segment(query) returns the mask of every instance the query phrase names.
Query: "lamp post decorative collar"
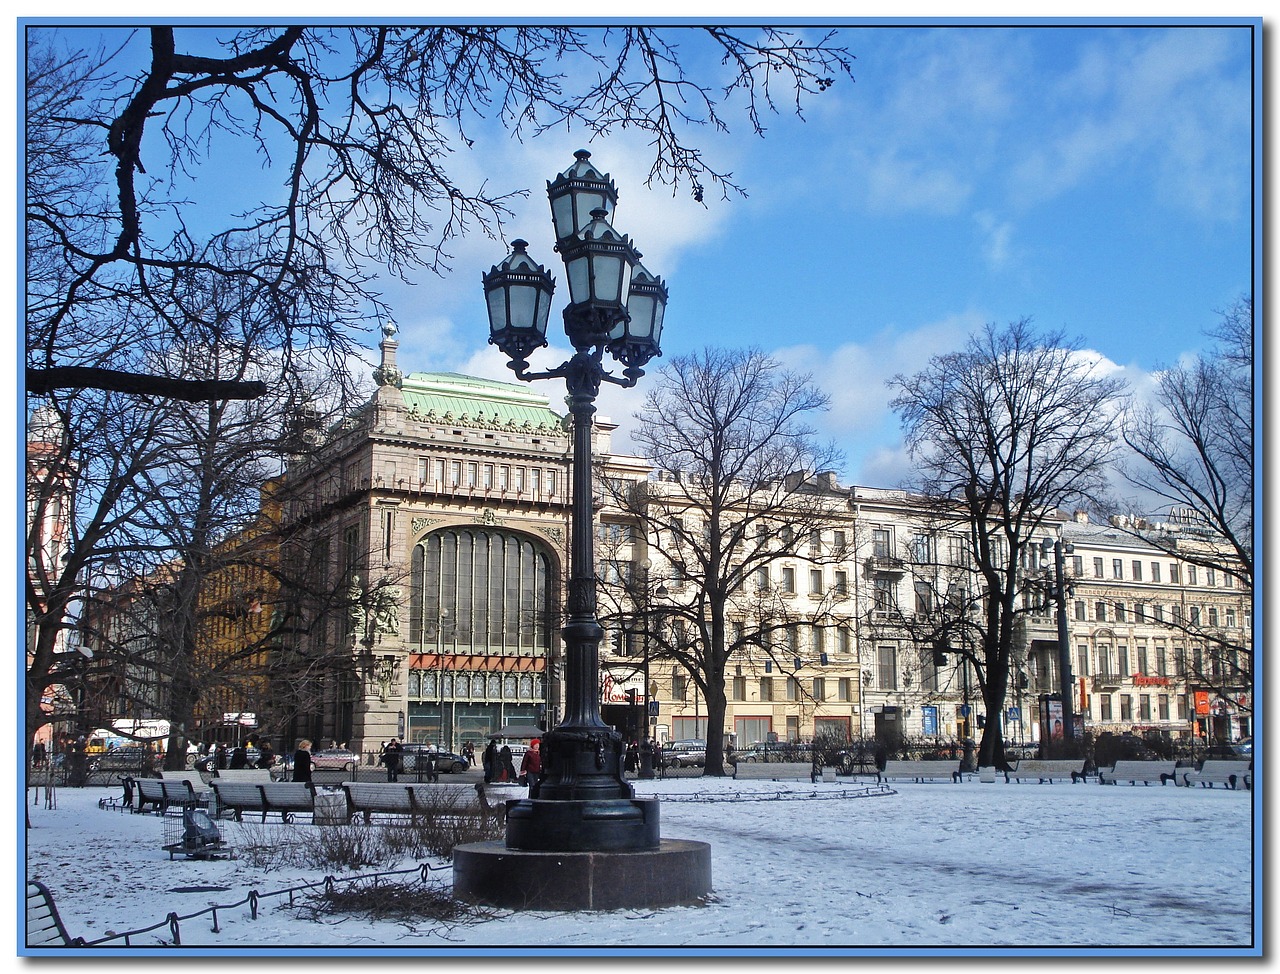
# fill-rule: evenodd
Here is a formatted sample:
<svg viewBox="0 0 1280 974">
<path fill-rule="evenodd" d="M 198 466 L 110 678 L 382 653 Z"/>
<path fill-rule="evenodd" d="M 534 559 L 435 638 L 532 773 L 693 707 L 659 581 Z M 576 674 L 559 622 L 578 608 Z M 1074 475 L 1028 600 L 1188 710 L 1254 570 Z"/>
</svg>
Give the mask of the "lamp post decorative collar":
<svg viewBox="0 0 1280 974">
<path fill-rule="evenodd" d="M 511 255 L 482 276 L 490 322 L 490 341 L 509 357 L 508 365 L 522 381 L 565 378 L 573 435 L 570 559 L 566 622 L 562 629 L 566 660 L 563 720 L 543 738 L 543 776 L 526 800 L 509 803 L 505 844 L 511 849 L 547 851 L 619 851 L 656 849 L 660 842 L 656 799 L 638 800 L 623 774 L 623 738 L 601 719 L 599 700 L 599 643 L 604 633 L 597 620 L 593 539 L 592 430 L 596 399 L 602 382 L 634 387 L 650 360 L 661 354 L 659 342 L 668 292 L 665 284 L 639 263 L 640 257 L 629 238 L 611 225 L 618 195 L 611 179 L 589 162 L 590 152 L 578 150 L 575 163 L 547 185 L 556 241 L 555 246 L 565 265 L 571 300 L 563 312 L 565 332 L 575 353 L 554 370 L 530 372 L 528 355 L 547 344 L 546 325 L 555 283 L 550 273 L 528 255 L 526 241 L 513 240 Z M 625 368 L 617 376 L 603 366 L 606 351 Z"/>
</svg>

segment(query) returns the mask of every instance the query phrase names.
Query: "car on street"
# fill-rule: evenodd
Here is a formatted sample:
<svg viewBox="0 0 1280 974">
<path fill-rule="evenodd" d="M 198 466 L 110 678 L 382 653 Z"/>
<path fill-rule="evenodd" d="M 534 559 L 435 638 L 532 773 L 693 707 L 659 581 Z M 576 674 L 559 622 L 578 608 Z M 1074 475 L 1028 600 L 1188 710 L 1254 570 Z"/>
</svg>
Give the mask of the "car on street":
<svg viewBox="0 0 1280 974">
<path fill-rule="evenodd" d="M 122 746 L 87 756 L 86 765 L 87 770 L 92 773 L 101 770 L 140 771 L 143 767 L 145 754 L 142 746 Z"/>
<path fill-rule="evenodd" d="M 810 762 L 812 752 L 810 746 L 780 742 L 758 742 L 735 752 L 737 762 L 756 763 L 803 762 Z"/>
<path fill-rule="evenodd" d="M 312 752 L 312 770 L 355 772 L 359 761 L 358 756 L 350 750 L 338 748 L 317 750 Z M 279 770 L 282 775 L 288 776 L 292 772 L 293 764 L 293 752 L 282 756 L 272 770 Z"/>
<path fill-rule="evenodd" d="M 683 741 L 669 742 L 664 745 L 662 753 L 663 762 L 666 766 L 675 768 L 704 767 L 706 759 L 706 742 L 702 740 L 685 740 Z"/>
<path fill-rule="evenodd" d="M 426 745 L 404 744 L 401 750 L 401 770 L 405 773 L 416 772 L 420 764 L 425 768 L 425 762 L 428 757 L 433 761 L 436 771 L 440 773 L 464 773 L 470 766 L 466 758 L 458 753 L 439 750 L 433 746 Z"/>
</svg>

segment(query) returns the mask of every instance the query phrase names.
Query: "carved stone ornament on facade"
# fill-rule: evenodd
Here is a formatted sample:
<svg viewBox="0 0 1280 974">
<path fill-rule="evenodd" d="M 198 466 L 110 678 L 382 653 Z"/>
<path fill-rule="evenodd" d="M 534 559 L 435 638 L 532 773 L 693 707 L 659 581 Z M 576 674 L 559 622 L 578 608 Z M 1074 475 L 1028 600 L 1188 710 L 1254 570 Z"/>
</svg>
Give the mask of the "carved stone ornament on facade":
<svg viewBox="0 0 1280 974">
<path fill-rule="evenodd" d="M 473 523 L 483 524 L 489 526 L 493 526 L 505 524 L 505 520 L 498 517 L 495 510 L 491 508 L 485 508 L 479 516 L 473 518 Z"/>
<path fill-rule="evenodd" d="M 411 529 L 413 534 L 417 535 L 429 526 L 439 523 L 444 519 L 439 518 L 423 517 L 416 517 L 411 520 Z"/>
<path fill-rule="evenodd" d="M 394 366 L 389 365 L 385 366 L 380 365 L 374 369 L 372 374 L 376 384 L 380 386 L 389 385 L 399 389 L 403 387 L 403 375 L 400 369 Z"/>
</svg>

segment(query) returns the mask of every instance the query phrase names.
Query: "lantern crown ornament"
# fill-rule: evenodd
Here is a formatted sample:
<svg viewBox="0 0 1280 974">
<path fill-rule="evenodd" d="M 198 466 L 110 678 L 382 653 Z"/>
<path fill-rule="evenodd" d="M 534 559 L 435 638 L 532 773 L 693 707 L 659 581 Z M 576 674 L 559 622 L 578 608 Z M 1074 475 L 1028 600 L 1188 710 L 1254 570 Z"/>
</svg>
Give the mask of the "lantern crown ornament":
<svg viewBox="0 0 1280 974">
<path fill-rule="evenodd" d="M 593 219 L 593 210 L 605 209 L 606 219 L 610 218 L 617 205 L 617 190 L 609 175 L 602 173 L 589 161 L 591 153 L 583 148 L 575 152 L 575 163 L 546 184 L 557 243 L 579 234 Z"/>
</svg>

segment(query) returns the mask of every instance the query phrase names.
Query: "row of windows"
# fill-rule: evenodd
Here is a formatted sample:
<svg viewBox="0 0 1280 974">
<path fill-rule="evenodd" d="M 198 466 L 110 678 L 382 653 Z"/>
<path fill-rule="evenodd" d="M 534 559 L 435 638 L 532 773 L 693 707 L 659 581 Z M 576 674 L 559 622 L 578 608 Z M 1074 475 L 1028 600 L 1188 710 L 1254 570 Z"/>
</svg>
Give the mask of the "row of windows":
<svg viewBox="0 0 1280 974">
<path fill-rule="evenodd" d="M 1100 675 L 1124 677 L 1135 676 L 1200 676 L 1208 672 L 1216 679 L 1241 675 L 1241 657 L 1239 651 L 1208 652 L 1199 644 L 1188 650 L 1181 646 L 1174 646 L 1171 654 L 1163 643 L 1155 643 L 1149 648 L 1144 640 L 1134 644 L 1132 657 L 1127 641 L 1118 641 L 1114 647 L 1108 643 L 1099 643 L 1096 648 L 1096 668 L 1091 665 L 1091 654 L 1088 644 L 1078 644 L 1076 651 L 1076 676 Z"/>
<path fill-rule="evenodd" d="M 1117 720 L 1121 722 L 1160 720 L 1167 721 L 1172 720 L 1171 703 L 1176 709 L 1176 720 L 1188 721 L 1194 712 L 1194 702 L 1189 694 L 1136 694 L 1088 694 L 1085 700 L 1084 717 L 1102 722 Z"/>
<path fill-rule="evenodd" d="M 754 680 L 758 700 L 765 703 L 776 700 L 795 701 L 811 699 L 816 702 L 824 702 L 830 699 L 839 702 L 853 702 L 854 680 L 849 677 L 834 678 L 815 677 L 805 683 L 796 677 L 786 677 L 776 678 L 781 685 L 781 696 L 775 695 L 778 691 L 774 677 L 766 676 Z M 731 679 L 729 687 L 729 700 L 741 702 L 748 700 L 748 677 L 736 676 Z M 675 673 L 672 682 L 672 700 L 683 701 L 688 699 L 690 684 L 686 674 Z"/>
<path fill-rule="evenodd" d="M 523 493 L 555 495 L 558 491 L 560 471 L 556 468 L 419 457 L 417 463 L 417 476 L 420 484 L 432 483 L 438 487 L 462 487 Z"/>
<path fill-rule="evenodd" d="M 408 684 L 408 698 L 417 700 L 436 701 L 441 700 L 536 701 L 543 699 L 545 690 L 543 674 L 485 673 L 460 671 L 439 673 L 433 670 L 410 669 Z"/>
<path fill-rule="evenodd" d="M 1162 583 L 1162 562 L 1153 560 L 1148 563 L 1138 559 L 1131 559 L 1127 580 L 1138 582 L 1148 580 L 1154 583 Z M 1220 580 L 1223 587 L 1234 588 L 1234 578 L 1230 574 L 1208 566 L 1204 570 L 1205 585 L 1216 588 Z M 1124 558 L 1112 558 L 1110 579 L 1117 580 L 1126 580 Z M 1178 562 L 1167 562 L 1169 582 L 1176 585 L 1182 585 L 1182 564 Z M 1199 566 L 1189 564 L 1185 566 L 1186 584 L 1192 586 L 1198 585 L 1200 576 Z M 1105 557 L 1096 556 L 1092 558 L 1092 578 L 1105 578 Z M 1073 556 L 1074 573 L 1078 577 L 1084 576 L 1084 557 Z M 1144 579 L 1144 565 L 1149 565 L 1149 579 Z"/>
<path fill-rule="evenodd" d="M 1247 628 L 1249 624 L 1249 613 L 1238 613 L 1234 607 L 1227 607 L 1220 611 L 1218 606 L 1189 605 L 1185 614 L 1181 604 L 1175 603 L 1169 606 L 1168 620 L 1177 627 L 1182 625 L 1235 628 L 1242 625 Z M 1165 605 L 1158 603 L 1134 603 L 1131 608 L 1125 601 L 1112 603 L 1104 600 L 1096 600 L 1093 605 L 1093 622 L 1107 622 L 1164 623 L 1166 619 Z M 1087 602 L 1077 599 L 1074 603 L 1074 617 L 1076 621 L 1089 621 Z"/>
</svg>

